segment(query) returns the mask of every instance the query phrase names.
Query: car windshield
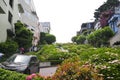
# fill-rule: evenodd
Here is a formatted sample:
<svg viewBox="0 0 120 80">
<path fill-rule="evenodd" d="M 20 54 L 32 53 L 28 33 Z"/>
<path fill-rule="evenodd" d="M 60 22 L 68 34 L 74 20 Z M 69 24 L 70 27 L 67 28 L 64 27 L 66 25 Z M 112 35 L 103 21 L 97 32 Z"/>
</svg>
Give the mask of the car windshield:
<svg viewBox="0 0 120 80">
<path fill-rule="evenodd" d="M 30 57 L 26 55 L 14 55 L 8 59 L 7 62 L 20 63 L 28 64 L 30 60 Z"/>
</svg>

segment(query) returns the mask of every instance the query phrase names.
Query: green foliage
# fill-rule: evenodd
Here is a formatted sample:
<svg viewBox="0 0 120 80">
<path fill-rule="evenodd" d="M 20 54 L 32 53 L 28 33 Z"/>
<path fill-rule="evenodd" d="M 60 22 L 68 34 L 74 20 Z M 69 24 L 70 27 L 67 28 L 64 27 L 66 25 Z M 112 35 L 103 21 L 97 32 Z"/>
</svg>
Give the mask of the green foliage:
<svg viewBox="0 0 120 80">
<path fill-rule="evenodd" d="M 56 45 L 44 45 L 38 52 L 34 53 L 33 54 L 37 55 L 40 60 L 43 61 L 49 61 L 54 65 L 60 63 L 66 59 L 70 58 L 71 57 L 76 56 L 76 53 L 69 53 L 68 50 L 65 49 L 60 47 L 58 47 L 60 48 L 56 47 Z M 30 53 L 29 52 L 29 54 L 30 54 Z"/>
<path fill-rule="evenodd" d="M 26 79 L 26 75 L 19 73 L 11 71 L 5 70 L 0 68 L 0 80 L 25 80 Z"/>
<path fill-rule="evenodd" d="M 99 73 L 103 75 L 105 80 L 119 80 L 120 79 L 119 75 L 120 75 L 119 69 L 120 70 L 118 67 L 120 67 L 120 57 L 118 56 L 120 56 L 119 52 L 120 50 L 116 49 L 108 48 L 99 48 L 101 49 L 96 49 L 96 51 L 94 51 L 98 53 L 95 53 L 92 55 L 91 56 L 89 59 L 91 63 L 93 63 L 96 67 L 100 69 L 100 72 Z"/>
<path fill-rule="evenodd" d="M 108 1 L 104 2 L 104 4 L 103 4 L 97 9 L 96 10 L 94 14 L 94 16 L 97 20 L 99 18 L 101 13 L 108 10 L 112 9 L 117 6 L 118 6 L 120 1 L 118 0 L 106 0 Z"/>
<path fill-rule="evenodd" d="M 42 32 L 40 34 L 40 42 L 41 44 L 45 44 L 46 42 L 45 41 L 45 37 L 46 33 Z"/>
<path fill-rule="evenodd" d="M 97 48 L 92 47 L 89 45 L 78 45 L 72 44 L 68 45 L 70 44 L 61 45 L 64 47 L 62 48 L 68 49 L 68 50 L 70 53 L 73 52 L 79 55 L 80 59 L 80 61 L 88 61 L 92 64 L 95 65 L 93 66 L 99 69 L 99 74 L 103 76 L 105 80 L 118 80 L 120 79 L 119 75 L 120 75 L 119 69 L 120 70 L 119 68 L 120 64 L 120 48 L 105 48 L 107 47 Z"/>
<path fill-rule="evenodd" d="M 6 57 L 7 57 L 15 53 L 18 48 L 18 44 L 15 42 L 10 40 L 2 43 L 0 43 L 0 52 L 4 53 Z"/>
<path fill-rule="evenodd" d="M 50 34 L 46 34 L 45 41 L 46 39 L 47 44 L 51 44 L 55 42 L 56 41 L 56 37 L 54 35 Z"/>
<path fill-rule="evenodd" d="M 114 35 L 113 31 L 108 27 L 105 27 L 105 28 L 95 31 L 89 35 L 87 37 L 89 44 L 90 44 L 96 47 L 101 47 L 99 46 L 104 45 L 108 44 L 108 40 Z"/>
<path fill-rule="evenodd" d="M 84 44 L 84 43 L 86 39 L 87 38 L 83 35 L 82 35 L 78 36 L 78 37 L 76 41 L 77 44 Z"/>
<path fill-rule="evenodd" d="M 54 35 L 42 32 L 40 34 L 40 43 L 43 44 L 51 44 L 55 42 L 56 41 L 56 37 Z"/>
<path fill-rule="evenodd" d="M 119 73 L 120 69 L 119 66 L 120 68 L 120 60 L 115 60 L 110 63 L 107 63 L 104 65 L 97 66 L 99 67 L 100 70 L 101 68 L 100 73 L 104 75 L 104 79 L 107 80 L 120 80 L 120 71 Z"/>
<path fill-rule="evenodd" d="M 102 77 L 98 75 L 98 73 L 97 69 L 94 68 L 91 64 L 82 62 L 80 61 L 79 57 L 73 57 L 75 58 L 71 58 L 69 59 L 64 61 L 58 68 L 55 74 L 52 78 L 52 80 L 103 80 L 103 78 Z"/>
<path fill-rule="evenodd" d="M 73 36 L 75 37 L 72 37 L 71 41 L 74 42 L 76 42 L 77 38 L 77 36 Z"/>
<path fill-rule="evenodd" d="M 32 44 L 32 39 L 33 35 L 31 31 L 26 28 L 25 27 L 21 22 L 17 22 L 16 24 L 15 22 L 15 32 L 16 34 L 15 41 L 18 43 L 19 47 L 29 48 Z"/>
<path fill-rule="evenodd" d="M 60 61 L 60 63 L 63 62 L 57 70 L 57 71 L 53 77 L 52 75 L 52 80 L 61 80 L 65 79 L 66 80 L 71 78 L 72 80 L 77 79 L 83 74 L 84 74 L 82 78 L 79 80 L 85 79 L 84 75 L 85 76 L 90 77 L 95 74 L 92 72 L 98 68 L 97 73 L 102 76 L 103 76 L 104 80 L 118 80 L 120 79 L 119 74 L 120 76 L 120 68 L 119 70 L 120 64 L 120 48 L 109 48 L 105 47 L 99 48 L 95 48 L 90 45 L 79 45 L 73 44 L 69 43 L 71 44 L 64 44 L 50 45 L 46 45 L 41 48 L 41 50 L 34 54 L 37 54 L 37 56 L 43 58 L 43 60 L 53 61 L 53 63 L 56 63 Z M 63 52 L 62 53 L 61 48 L 68 51 L 69 52 Z M 81 66 L 85 66 L 88 65 L 90 66 L 88 68 L 84 68 Z M 83 70 L 89 69 L 88 73 L 86 73 L 88 72 Z M 87 64 L 84 63 L 87 62 Z M 94 68 L 94 69 L 91 68 L 95 67 Z M 97 76 L 99 76 L 98 75 L 94 75 Z M 97 80 L 99 79 L 94 79 Z M 91 80 L 90 78 L 89 80 Z M 87 75 L 88 74 L 90 75 Z"/>
<path fill-rule="evenodd" d="M 86 40 L 86 36 L 82 35 L 79 35 L 72 37 L 72 42 L 74 42 L 78 44 L 84 44 L 85 40 Z"/>
</svg>

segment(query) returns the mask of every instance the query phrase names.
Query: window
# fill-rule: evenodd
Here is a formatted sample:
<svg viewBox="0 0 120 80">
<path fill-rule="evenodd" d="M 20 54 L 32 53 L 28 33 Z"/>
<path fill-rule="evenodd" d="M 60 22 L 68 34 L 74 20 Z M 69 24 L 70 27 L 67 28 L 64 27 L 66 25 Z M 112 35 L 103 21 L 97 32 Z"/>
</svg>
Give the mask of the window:
<svg viewBox="0 0 120 80">
<path fill-rule="evenodd" d="M 27 11 L 25 9 L 25 15 L 30 18 L 31 16 L 31 14 Z"/>
<path fill-rule="evenodd" d="M 2 1 L 5 3 L 6 7 L 7 5 L 6 3 L 5 0 Z"/>
<path fill-rule="evenodd" d="M 0 7 L 0 14 L 5 14 L 4 10 Z"/>
<path fill-rule="evenodd" d="M 8 16 L 8 20 L 11 24 L 12 22 L 12 17 L 13 17 L 11 13 L 10 14 L 10 10 Z"/>
<path fill-rule="evenodd" d="M 31 59 L 31 63 L 36 63 L 37 62 L 37 58 L 36 57 L 32 57 Z"/>
<path fill-rule="evenodd" d="M 9 3 L 9 4 L 11 7 L 12 9 L 13 7 L 13 0 L 10 0 Z"/>
<path fill-rule="evenodd" d="M 26 0 L 24 1 L 28 4 L 30 4 L 30 1 L 32 0 Z"/>
</svg>

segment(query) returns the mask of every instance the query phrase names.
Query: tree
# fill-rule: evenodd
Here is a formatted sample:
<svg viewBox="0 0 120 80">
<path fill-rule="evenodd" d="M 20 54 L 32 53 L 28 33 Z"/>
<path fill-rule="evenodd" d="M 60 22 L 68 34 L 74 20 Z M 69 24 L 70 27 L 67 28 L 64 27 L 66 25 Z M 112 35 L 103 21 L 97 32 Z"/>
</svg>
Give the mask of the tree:
<svg viewBox="0 0 120 80">
<path fill-rule="evenodd" d="M 75 37 L 72 37 L 71 41 L 74 42 L 76 42 L 77 38 L 77 36 L 73 36 Z"/>
<path fill-rule="evenodd" d="M 18 44 L 14 41 L 12 40 L 8 40 L 5 42 L 0 43 L 0 52 L 4 53 L 6 58 L 7 57 L 8 57 L 15 53 L 18 48 Z"/>
<path fill-rule="evenodd" d="M 42 32 L 40 34 L 40 44 L 45 44 L 46 43 L 45 38 L 46 33 Z"/>
<path fill-rule="evenodd" d="M 103 4 L 97 9 L 96 10 L 94 14 L 94 16 L 97 20 L 99 18 L 101 13 L 108 10 L 113 10 L 115 6 L 116 8 L 119 4 L 120 2 L 119 0 L 106 0 L 108 1 L 104 2 L 104 4 Z"/>
<path fill-rule="evenodd" d="M 108 40 L 114 35 L 113 31 L 108 27 L 105 27 L 105 28 L 95 31 L 89 35 L 87 37 L 89 44 L 90 44 L 96 47 L 101 47 L 99 46 L 104 45 L 108 44 Z"/>
<path fill-rule="evenodd" d="M 84 43 L 86 39 L 87 38 L 83 35 L 79 35 L 76 40 L 76 43 L 79 44 L 84 44 Z"/>
<path fill-rule="evenodd" d="M 31 47 L 32 43 L 33 33 L 29 30 L 26 28 L 25 27 L 19 20 L 16 24 L 15 22 L 15 34 L 16 32 L 15 40 L 18 44 L 20 49 L 20 47 L 22 47 L 26 48 L 26 49 L 30 47 Z"/>
<path fill-rule="evenodd" d="M 48 43 L 46 44 L 51 44 L 55 42 L 56 41 L 56 37 L 54 35 L 50 34 L 46 34 L 45 41 Z"/>
<path fill-rule="evenodd" d="M 56 41 L 56 37 L 54 35 L 42 32 L 40 34 L 40 43 L 43 44 L 51 44 L 55 42 Z"/>
</svg>

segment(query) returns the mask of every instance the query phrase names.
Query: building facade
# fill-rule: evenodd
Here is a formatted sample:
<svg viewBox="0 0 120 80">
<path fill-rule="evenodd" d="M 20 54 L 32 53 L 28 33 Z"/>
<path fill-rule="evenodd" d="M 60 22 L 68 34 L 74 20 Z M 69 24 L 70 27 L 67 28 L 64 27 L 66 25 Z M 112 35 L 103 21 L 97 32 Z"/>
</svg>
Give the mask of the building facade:
<svg viewBox="0 0 120 80">
<path fill-rule="evenodd" d="M 77 35 L 83 34 L 86 35 L 91 33 L 94 28 L 94 22 L 89 22 L 87 23 L 83 23 L 81 26 L 80 32 L 79 30 L 77 33 Z"/>
<path fill-rule="evenodd" d="M 35 40 L 35 42 L 40 39 L 39 38 L 37 35 L 41 34 L 40 33 L 38 24 L 39 20 L 37 15 L 36 12 L 34 5 L 33 0 L 0 0 L 0 20 L 1 18 L 0 23 L 0 42 L 5 42 L 7 38 L 7 31 L 8 29 L 12 31 L 14 33 L 15 30 L 14 25 L 18 20 L 22 22 L 26 27 L 27 28 L 33 32 L 34 33 L 33 40 L 33 45 Z"/>
<path fill-rule="evenodd" d="M 120 45 L 120 6 L 116 7 L 115 7 L 113 16 L 110 18 L 108 22 L 110 27 L 114 32 L 115 34 L 110 40 L 110 44 L 111 46 L 116 45 Z"/>
<path fill-rule="evenodd" d="M 50 22 L 40 22 L 40 32 L 49 33 L 51 28 L 50 27 Z"/>
<path fill-rule="evenodd" d="M 0 20 L 1 18 L 0 23 L 0 42 L 2 42 L 6 41 L 7 37 L 7 30 L 11 30 L 12 32 L 16 31 L 14 29 L 14 23 L 16 23 L 19 18 L 17 12 L 18 14 L 18 7 L 16 7 L 16 5 L 18 2 L 18 0 L 0 0 Z"/>
<path fill-rule="evenodd" d="M 40 33 L 39 29 L 40 31 L 39 26 L 39 22 L 38 24 L 39 20 L 39 19 L 37 15 L 33 1 L 34 0 L 18 0 L 19 5 L 18 3 L 19 7 L 19 18 L 22 23 L 30 30 L 32 31 L 34 35 L 33 36 L 33 41 L 32 42 L 33 46 L 36 46 L 38 43 L 39 39 L 40 35 L 39 37 Z"/>
</svg>

